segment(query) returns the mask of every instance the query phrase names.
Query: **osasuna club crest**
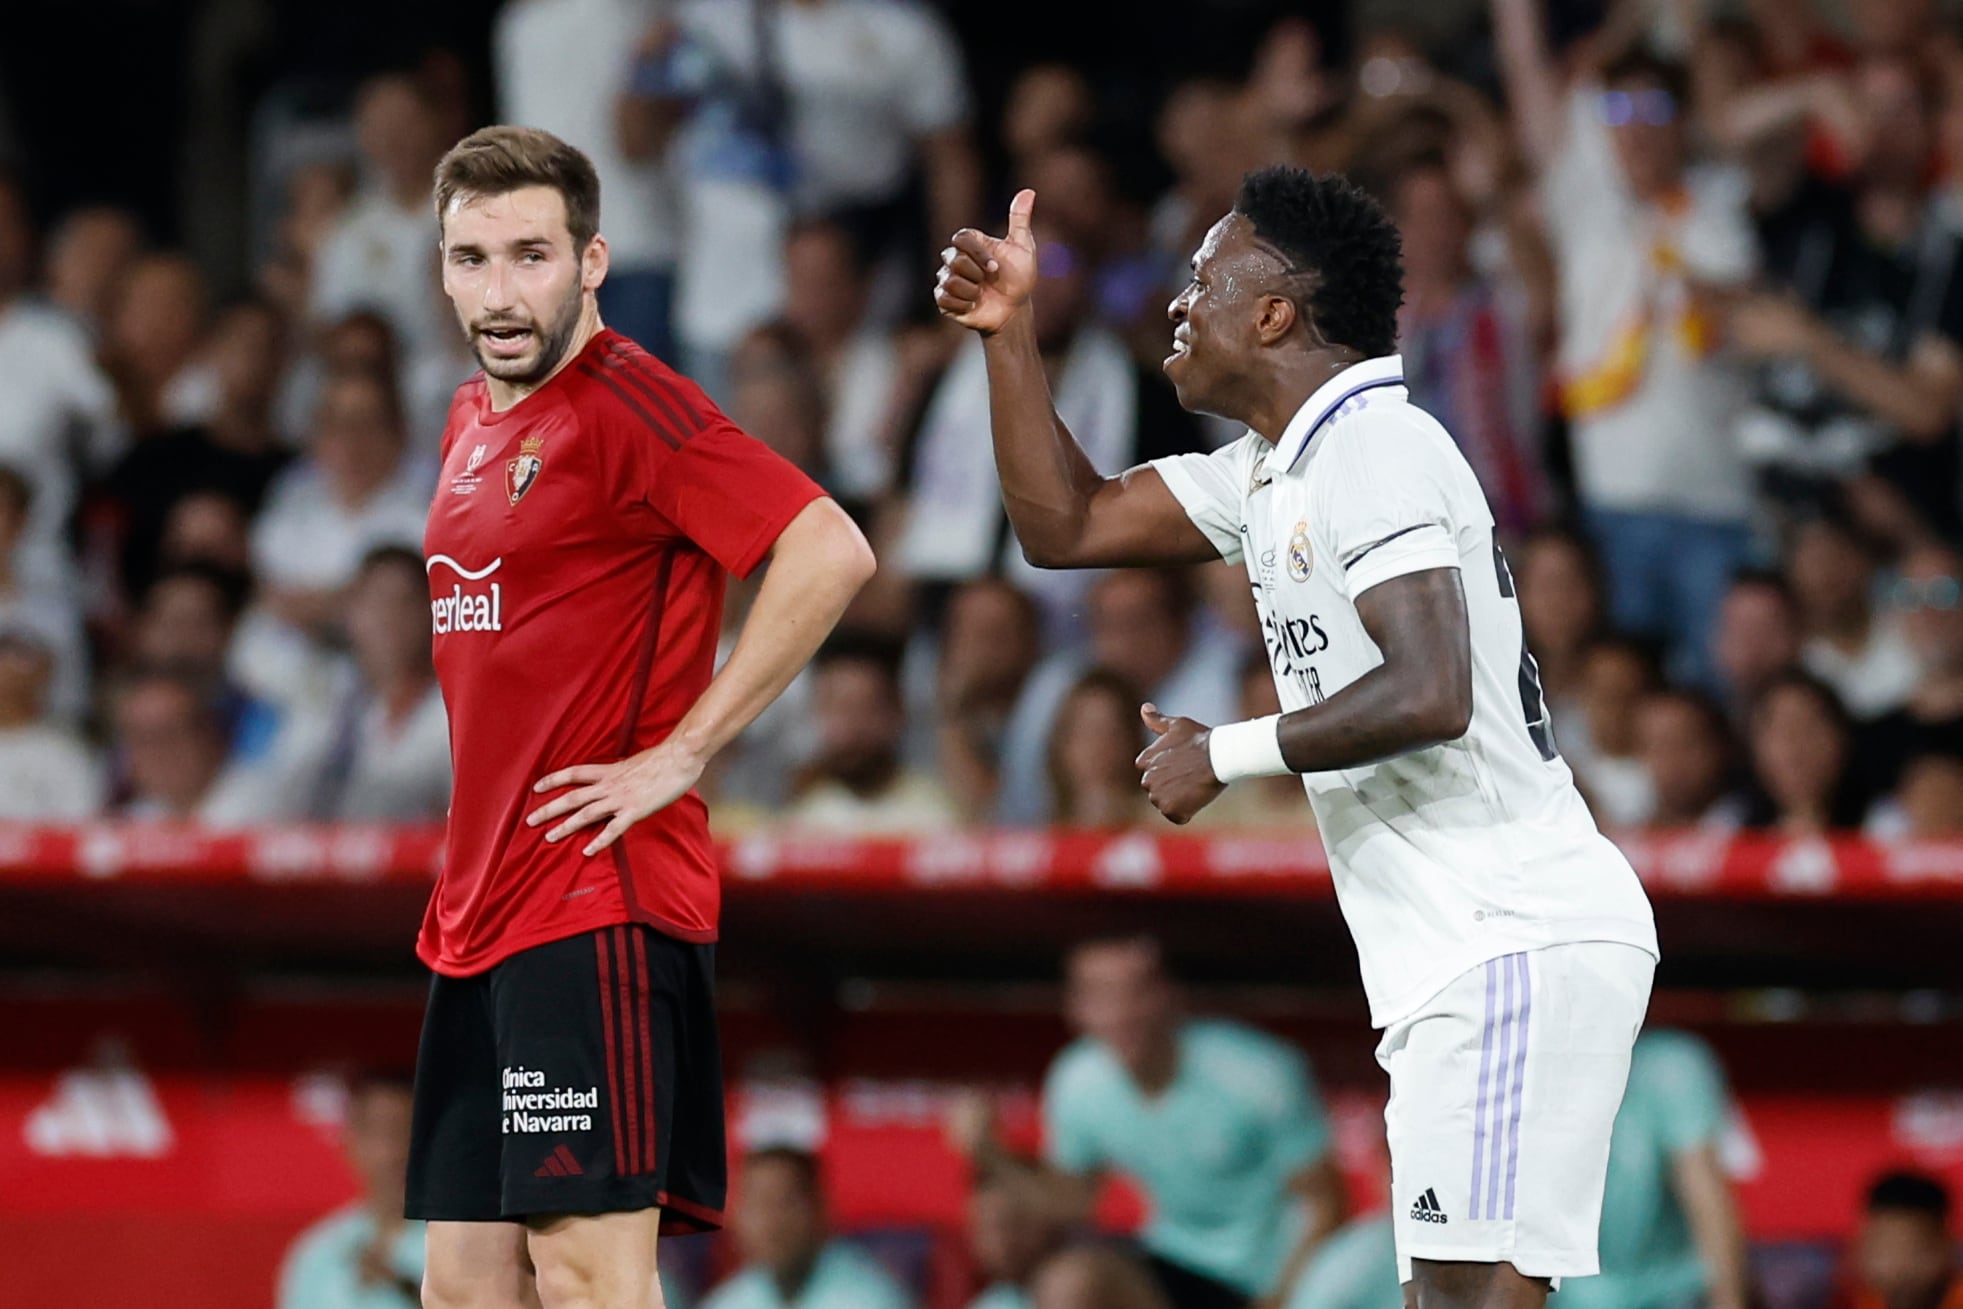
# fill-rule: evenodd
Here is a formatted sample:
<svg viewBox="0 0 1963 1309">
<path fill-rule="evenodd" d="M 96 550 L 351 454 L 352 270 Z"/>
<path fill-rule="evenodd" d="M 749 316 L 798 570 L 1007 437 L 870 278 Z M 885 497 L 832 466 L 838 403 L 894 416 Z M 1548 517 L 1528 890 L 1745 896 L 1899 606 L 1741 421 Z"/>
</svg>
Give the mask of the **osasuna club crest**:
<svg viewBox="0 0 1963 1309">
<path fill-rule="evenodd" d="M 1306 581 L 1312 573 L 1313 559 L 1306 521 L 1298 521 L 1289 540 L 1287 553 L 1289 573 L 1292 579 L 1298 582 Z"/>
<path fill-rule="evenodd" d="M 535 484 L 542 471 L 543 463 L 540 452 L 544 443 L 541 437 L 527 437 L 520 442 L 520 454 L 506 463 L 508 497 L 511 504 L 516 505 Z"/>
</svg>

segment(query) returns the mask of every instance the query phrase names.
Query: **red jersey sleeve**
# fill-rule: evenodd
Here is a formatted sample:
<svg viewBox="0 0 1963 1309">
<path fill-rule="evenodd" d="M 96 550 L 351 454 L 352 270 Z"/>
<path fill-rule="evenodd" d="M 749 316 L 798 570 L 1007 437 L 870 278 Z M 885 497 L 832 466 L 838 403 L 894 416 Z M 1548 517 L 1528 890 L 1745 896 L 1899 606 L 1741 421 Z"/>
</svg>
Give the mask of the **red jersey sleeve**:
<svg viewBox="0 0 1963 1309">
<path fill-rule="evenodd" d="M 745 578 L 757 567 L 786 526 L 806 506 L 826 493 L 797 467 L 714 411 L 703 426 L 674 450 L 658 443 L 643 462 L 648 468 L 644 493 L 650 505 L 733 575 Z"/>
</svg>

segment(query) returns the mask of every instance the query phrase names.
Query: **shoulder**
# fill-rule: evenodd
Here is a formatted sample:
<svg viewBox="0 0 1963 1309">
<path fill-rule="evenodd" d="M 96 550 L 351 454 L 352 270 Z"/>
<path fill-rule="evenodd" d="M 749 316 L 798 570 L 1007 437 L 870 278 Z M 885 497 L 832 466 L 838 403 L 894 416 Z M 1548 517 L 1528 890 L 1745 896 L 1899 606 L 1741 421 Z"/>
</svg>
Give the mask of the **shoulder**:
<svg viewBox="0 0 1963 1309">
<path fill-rule="evenodd" d="M 1087 1038 L 1079 1038 L 1061 1052 L 1052 1063 L 1045 1079 L 1045 1097 L 1059 1101 L 1079 1100 L 1099 1095 L 1107 1088 L 1115 1071 L 1111 1057 L 1103 1047 Z"/>
<path fill-rule="evenodd" d="M 849 1303 L 856 1309 L 884 1309 L 887 1305 L 903 1304 L 906 1298 L 898 1283 L 882 1264 L 864 1251 L 843 1242 L 832 1242 L 822 1256 L 822 1273 L 828 1289 L 839 1296 L 839 1303 Z"/>
<path fill-rule="evenodd" d="M 1630 1081 L 1632 1088 L 1640 1084 L 1648 1087 L 1667 1089 L 1692 1079 L 1703 1081 L 1722 1077 L 1716 1056 L 1704 1040 L 1688 1032 L 1666 1029 L 1645 1031 L 1638 1039 L 1632 1051 Z"/>
<path fill-rule="evenodd" d="M 758 1269 L 744 1269 L 721 1283 L 702 1300 L 702 1309 L 747 1309 L 751 1306 L 769 1303 L 764 1295 L 765 1275 Z"/>
<path fill-rule="evenodd" d="M 1733 165 L 1721 163 L 1701 163 L 1691 167 L 1685 174 L 1685 188 L 1692 200 L 1694 212 L 1708 212 L 1727 219 L 1743 219 L 1748 215 L 1751 195 L 1750 175 L 1745 171 Z"/>
<path fill-rule="evenodd" d="M 1309 481 L 1342 484 L 1358 479 L 1376 479 L 1408 474 L 1441 458 L 1457 455 L 1457 448 L 1441 424 L 1425 410 L 1407 401 L 1378 401 L 1337 416 L 1302 469 Z"/>
<path fill-rule="evenodd" d="M 302 1268 L 336 1259 L 346 1250 L 365 1239 L 367 1220 L 358 1208 L 350 1207 L 324 1217 L 302 1231 L 289 1249 L 287 1263 L 289 1268 Z"/>
<path fill-rule="evenodd" d="M 1306 1058 L 1292 1046 L 1264 1032 L 1228 1020 L 1199 1020 L 1189 1023 L 1182 1037 L 1200 1064 L 1209 1083 L 1265 1101 L 1297 1081 L 1306 1065 Z"/>
<path fill-rule="evenodd" d="M 596 339 L 570 367 L 564 396 L 582 418 L 623 423 L 656 436 L 673 448 L 722 417 L 720 412 L 699 386 L 629 339 L 611 331 Z"/>
<path fill-rule="evenodd" d="M 37 357 L 91 365 L 92 351 L 88 333 L 68 314 L 49 305 L 31 301 L 15 303 L 7 312 L 5 319 L 9 349 L 31 352 Z"/>
</svg>

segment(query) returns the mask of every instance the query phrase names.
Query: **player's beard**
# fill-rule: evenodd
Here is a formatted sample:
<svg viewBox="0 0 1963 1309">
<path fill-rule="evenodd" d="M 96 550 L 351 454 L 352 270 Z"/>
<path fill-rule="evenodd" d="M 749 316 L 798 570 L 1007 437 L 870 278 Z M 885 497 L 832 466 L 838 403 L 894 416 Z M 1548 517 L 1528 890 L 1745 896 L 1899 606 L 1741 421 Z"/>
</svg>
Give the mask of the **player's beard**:
<svg viewBox="0 0 1963 1309">
<path fill-rule="evenodd" d="M 576 282 L 559 312 L 542 330 L 538 323 L 499 320 L 473 325 L 469 333 L 472 350 L 487 375 L 514 386 L 535 386 L 550 376 L 563 360 L 578 330 L 583 306 L 583 290 Z M 503 359 L 487 354 L 480 344 L 484 332 L 500 327 L 522 327 L 533 333 L 537 348 L 531 358 Z"/>
</svg>

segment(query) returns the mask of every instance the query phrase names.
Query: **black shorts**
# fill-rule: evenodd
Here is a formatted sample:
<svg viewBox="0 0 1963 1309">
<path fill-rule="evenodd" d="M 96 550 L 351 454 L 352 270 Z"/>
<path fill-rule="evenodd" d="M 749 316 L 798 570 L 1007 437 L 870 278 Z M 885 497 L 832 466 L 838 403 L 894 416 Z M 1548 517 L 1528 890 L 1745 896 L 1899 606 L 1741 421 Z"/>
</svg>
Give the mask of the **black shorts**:
<svg viewBox="0 0 1963 1309">
<path fill-rule="evenodd" d="M 713 993 L 714 945 L 683 943 L 642 925 L 622 925 L 555 941 L 512 955 L 480 975 L 433 978 L 418 1055 L 406 1208 L 408 1217 L 444 1221 L 489 1221 L 662 1208 L 664 1231 L 708 1231 L 722 1226 L 727 1170 L 721 1066 Z"/>
<path fill-rule="evenodd" d="M 1152 1253 L 1145 1252 L 1146 1267 L 1173 1309 L 1245 1309 L 1251 1298 L 1233 1286 Z"/>
</svg>

